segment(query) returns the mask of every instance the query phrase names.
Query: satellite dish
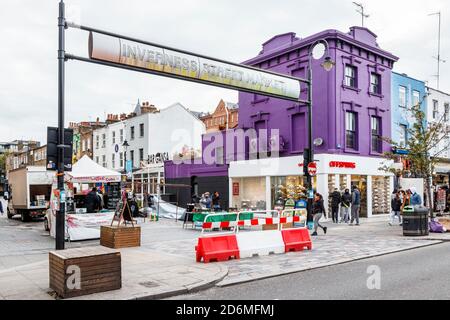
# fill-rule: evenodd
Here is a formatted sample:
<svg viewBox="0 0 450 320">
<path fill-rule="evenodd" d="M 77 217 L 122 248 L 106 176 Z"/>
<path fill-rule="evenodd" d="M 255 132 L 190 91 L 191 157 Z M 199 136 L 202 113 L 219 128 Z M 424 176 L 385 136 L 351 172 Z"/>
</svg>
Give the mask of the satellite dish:
<svg viewBox="0 0 450 320">
<path fill-rule="evenodd" d="M 316 138 L 313 143 L 314 143 L 315 146 L 319 146 L 323 145 L 324 142 L 322 138 Z"/>
</svg>

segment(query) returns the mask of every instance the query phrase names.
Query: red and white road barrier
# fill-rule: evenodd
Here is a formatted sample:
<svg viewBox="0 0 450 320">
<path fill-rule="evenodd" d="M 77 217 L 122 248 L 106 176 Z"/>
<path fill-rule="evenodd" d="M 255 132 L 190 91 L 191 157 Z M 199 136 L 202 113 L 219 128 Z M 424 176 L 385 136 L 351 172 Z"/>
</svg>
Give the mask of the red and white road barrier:
<svg viewBox="0 0 450 320">
<path fill-rule="evenodd" d="M 279 254 L 294 251 L 301 251 L 305 249 L 312 250 L 312 244 L 309 232 L 306 228 L 300 228 L 282 229 L 283 224 L 295 222 L 305 222 L 307 217 L 301 216 L 295 216 L 291 217 L 270 218 L 225 222 L 212 222 L 206 223 L 208 228 L 221 228 L 233 226 L 257 226 L 271 224 L 279 224 L 278 230 L 257 231 L 239 232 L 239 228 L 235 228 L 232 232 L 213 235 L 203 236 L 198 239 L 198 244 L 195 248 L 196 252 L 196 261 L 207 263 L 211 261 L 225 261 L 234 258 L 235 259 L 274 254 Z"/>
</svg>

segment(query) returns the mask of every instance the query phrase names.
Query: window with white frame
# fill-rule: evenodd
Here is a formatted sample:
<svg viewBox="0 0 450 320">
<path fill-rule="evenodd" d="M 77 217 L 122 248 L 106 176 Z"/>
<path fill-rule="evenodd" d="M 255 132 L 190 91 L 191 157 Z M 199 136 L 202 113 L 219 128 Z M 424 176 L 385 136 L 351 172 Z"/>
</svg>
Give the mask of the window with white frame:
<svg viewBox="0 0 450 320">
<path fill-rule="evenodd" d="M 416 106 L 420 104 L 420 92 L 415 90 L 413 91 L 413 95 L 412 100 L 413 98 L 412 105 L 415 106 Z"/>
<path fill-rule="evenodd" d="M 102 148 L 105 148 L 106 146 L 106 134 L 104 134 L 106 133 L 102 134 Z"/>
<path fill-rule="evenodd" d="M 123 143 L 124 141 L 124 134 L 123 136 L 124 130 L 122 129 L 120 129 L 119 133 L 120 131 L 120 143 Z"/>
<path fill-rule="evenodd" d="M 370 93 L 380 95 L 381 93 L 381 75 L 380 75 L 376 73 L 371 73 L 370 78 Z"/>
<path fill-rule="evenodd" d="M 111 161 L 112 165 L 112 168 L 115 169 L 115 155 L 113 152 L 111 159 L 112 163 Z"/>
<path fill-rule="evenodd" d="M 102 166 L 106 168 L 107 167 L 106 156 L 107 155 L 102 155 Z"/>
<path fill-rule="evenodd" d="M 99 135 L 96 135 L 96 149 L 99 149 L 99 139 L 100 139 Z"/>
<path fill-rule="evenodd" d="M 346 129 L 346 148 L 353 149 L 357 150 L 357 141 L 356 130 L 357 126 L 356 121 L 356 113 L 352 112 L 346 112 L 346 119 L 345 123 Z"/>
<path fill-rule="evenodd" d="M 119 159 L 120 167 L 123 168 L 124 166 L 124 156 L 123 152 L 120 152 L 119 155 Z"/>
<path fill-rule="evenodd" d="M 112 131 L 112 144 L 116 144 L 116 132 L 114 131 Z"/>
<path fill-rule="evenodd" d="M 407 91 L 406 87 L 402 86 L 399 86 L 399 107 L 401 107 L 406 108 L 407 104 L 406 98 L 407 94 L 406 91 Z"/>
<path fill-rule="evenodd" d="M 407 125 L 401 124 L 399 126 L 399 146 L 402 147 L 406 147 L 407 141 Z"/>
<path fill-rule="evenodd" d="M 349 87 L 356 88 L 357 88 L 357 76 L 356 78 L 357 72 L 357 68 L 353 66 L 349 65 L 346 65 L 345 68 L 345 85 Z"/>
<path fill-rule="evenodd" d="M 99 156 L 96 156 L 96 163 L 99 164 Z"/>
<path fill-rule="evenodd" d="M 130 129 L 130 139 L 133 140 L 134 140 L 135 136 L 135 128 L 133 125 Z"/>
<path fill-rule="evenodd" d="M 432 113 L 433 119 L 437 119 L 438 118 L 439 110 L 438 112 L 438 107 L 439 105 L 437 100 L 433 100 L 433 109 Z"/>
<path fill-rule="evenodd" d="M 371 143 L 372 145 L 371 150 L 374 152 L 381 153 L 382 149 L 381 130 L 381 118 L 379 117 L 372 116 L 371 119 Z"/>
</svg>

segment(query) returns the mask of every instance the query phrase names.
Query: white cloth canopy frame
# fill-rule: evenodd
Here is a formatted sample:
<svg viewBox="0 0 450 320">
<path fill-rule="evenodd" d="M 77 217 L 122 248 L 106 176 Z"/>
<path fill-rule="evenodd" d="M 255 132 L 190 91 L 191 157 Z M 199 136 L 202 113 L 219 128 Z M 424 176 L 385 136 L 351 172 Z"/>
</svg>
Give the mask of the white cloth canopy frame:
<svg viewBox="0 0 450 320">
<path fill-rule="evenodd" d="M 73 166 L 71 172 L 66 172 L 69 182 L 78 183 L 97 183 L 120 182 L 121 180 L 121 173 L 105 168 L 101 166 L 85 155 L 77 162 Z"/>
</svg>

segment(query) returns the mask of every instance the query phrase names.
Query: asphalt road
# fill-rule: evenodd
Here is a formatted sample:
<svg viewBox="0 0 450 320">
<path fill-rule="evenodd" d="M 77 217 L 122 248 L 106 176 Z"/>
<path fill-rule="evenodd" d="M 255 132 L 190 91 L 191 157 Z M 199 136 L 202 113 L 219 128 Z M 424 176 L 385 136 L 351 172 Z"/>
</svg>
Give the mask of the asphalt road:
<svg viewBox="0 0 450 320">
<path fill-rule="evenodd" d="M 279 277 L 266 279 L 223 288 L 216 287 L 208 290 L 188 295 L 173 297 L 170 300 L 239 300 L 243 299 L 254 300 L 271 300 L 275 299 L 284 300 L 341 300 L 426 299 L 450 299 L 450 242 L 441 244 L 358 261 Z M 374 280 L 379 270 L 380 282 Z M 375 289 L 368 289 L 368 281 L 370 287 Z"/>
</svg>

